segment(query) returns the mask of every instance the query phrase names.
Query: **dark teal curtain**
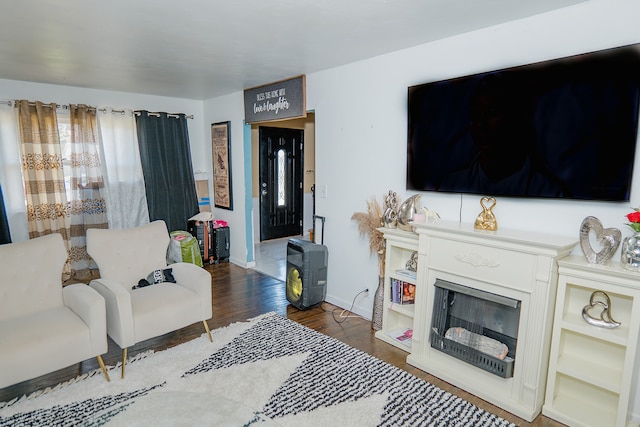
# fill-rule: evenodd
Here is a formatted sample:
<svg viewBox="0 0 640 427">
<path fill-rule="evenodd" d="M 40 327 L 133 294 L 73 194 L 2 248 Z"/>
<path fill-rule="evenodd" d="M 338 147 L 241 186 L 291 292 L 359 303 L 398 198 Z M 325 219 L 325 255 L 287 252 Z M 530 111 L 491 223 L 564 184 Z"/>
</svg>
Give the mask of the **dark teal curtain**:
<svg viewBox="0 0 640 427">
<path fill-rule="evenodd" d="M 1 186 L 0 188 L 0 244 L 11 243 L 11 239 L 9 227 L 8 220 L 4 203 Z"/>
<path fill-rule="evenodd" d="M 186 230 L 188 219 L 199 212 L 192 162 L 190 151 L 187 120 L 184 114 L 170 116 L 166 113 L 155 113 L 151 114 L 147 111 L 140 111 L 136 118 L 138 139 L 149 213 L 150 221 L 161 219 L 165 221 L 170 232 L 177 230 Z"/>
</svg>

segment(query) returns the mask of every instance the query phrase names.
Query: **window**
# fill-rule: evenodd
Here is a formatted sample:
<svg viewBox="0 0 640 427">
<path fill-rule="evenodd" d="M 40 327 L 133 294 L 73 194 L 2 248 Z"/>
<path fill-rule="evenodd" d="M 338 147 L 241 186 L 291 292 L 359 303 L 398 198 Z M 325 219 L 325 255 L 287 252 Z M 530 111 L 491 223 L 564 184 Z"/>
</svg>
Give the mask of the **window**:
<svg viewBox="0 0 640 427">
<path fill-rule="evenodd" d="M 280 149 L 277 153 L 277 178 L 278 176 L 277 184 L 278 202 L 278 206 L 286 206 L 286 175 L 285 171 L 286 161 L 285 163 L 286 154 L 284 149 Z"/>
</svg>

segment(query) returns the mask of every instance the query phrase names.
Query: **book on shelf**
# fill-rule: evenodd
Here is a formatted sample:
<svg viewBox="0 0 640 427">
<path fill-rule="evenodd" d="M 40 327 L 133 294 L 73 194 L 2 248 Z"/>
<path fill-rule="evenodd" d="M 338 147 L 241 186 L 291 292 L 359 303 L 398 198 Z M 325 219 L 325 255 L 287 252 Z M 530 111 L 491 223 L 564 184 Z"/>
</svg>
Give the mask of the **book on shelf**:
<svg viewBox="0 0 640 427">
<path fill-rule="evenodd" d="M 406 282 L 396 279 L 392 279 L 390 289 L 391 287 L 391 302 L 394 303 L 403 305 L 404 304 L 415 304 L 415 284 Z"/>
<path fill-rule="evenodd" d="M 413 332 L 411 328 L 404 328 L 402 329 L 396 330 L 388 332 L 387 335 L 396 340 L 406 345 L 410 345 L 411 343 L 412 336 Z"/>
<path fill-rule="evenodd" d="M 404 276 L 408 278 L 413 279 L 415 280 L 417 277 L 417 272 L 412 270 L 406 269 L 399 269 L 395 270 L 395 273 L 399 275 Z"/>
</svg>

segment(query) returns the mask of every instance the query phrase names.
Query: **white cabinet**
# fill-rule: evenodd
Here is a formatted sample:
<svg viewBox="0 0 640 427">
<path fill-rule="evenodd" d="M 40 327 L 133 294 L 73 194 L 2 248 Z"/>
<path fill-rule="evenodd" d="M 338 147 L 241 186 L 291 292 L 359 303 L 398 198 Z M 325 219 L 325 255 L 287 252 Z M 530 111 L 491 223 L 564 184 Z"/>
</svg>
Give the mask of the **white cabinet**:
<svg viewBox="0 0 640 427">
<path fill-rule="evenodd" d="M 570 256 L 559 260 L 559 277 L 546 394 L 543 412 L 546 416 L 572 426 L 625 426 L 630 424 L 631 403 L 637 380 L 636 351 L 640 321 L 640 273 L 625 270 L 617 261 L 607 265 L 589 264 L 584 257 Z M 582 315 L 583 309 L 589 305 L 588 313 L 593 317 L 599 318 L 602 306 L 596 303 L 591 309 L 591 295 L 596 291 L 602 291 L 610 298 L 610 316 L 622 325 L 615 328 L 598 327 L 587 322 Z"/>
<path fill-rule="evenodd" d="M 382 329 L 376 332 L 376 337 L 382 340 L 409 352 L 411 348 L 415 303 L 415 295 L 420 292 L 415 272 L 407 271 L 407 263 L 411 260 L 412 256 L 417 257 L 418 238 L 417 234 L 397 229 L 379 228 L 384 235 L 386 242 L 384 289 L 383 320 Z M 409 294 L 405 298 L 401 296 L 405 293 L 411 294 L 413 292 L 413 297 Z"/>
</svg>

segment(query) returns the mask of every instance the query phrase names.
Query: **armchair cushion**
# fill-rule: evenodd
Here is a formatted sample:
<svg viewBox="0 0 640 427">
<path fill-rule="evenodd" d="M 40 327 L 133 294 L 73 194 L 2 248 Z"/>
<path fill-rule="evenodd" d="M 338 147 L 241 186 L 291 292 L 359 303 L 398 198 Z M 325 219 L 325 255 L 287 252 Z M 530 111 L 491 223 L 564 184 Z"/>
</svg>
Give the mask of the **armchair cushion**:
<svg viewBox="0 0 640 427">
<path fill-rule="evenodd" d="M 154 221 L 154 222 L 130 229 L 87 229 L 87 251 L 98 265 L 101 277 L 105 277 L 120 283 L 129 284 L 129 289 L 141 279 L 147 276 L 151 271 L 167 268 L 166 257 L 170 238 L 164 221 Z"/>
<path fill-rule="evenodd" d="M 17 243 L 0 245 L 0 268 L 3 273 L 2 285 L 0 287 L 0 321 L 59 307 L 63 304 L 62 299 L 62 268 L 67 258 L 67 254 L 61 235 L 56 233 Z"/>
</svg>

